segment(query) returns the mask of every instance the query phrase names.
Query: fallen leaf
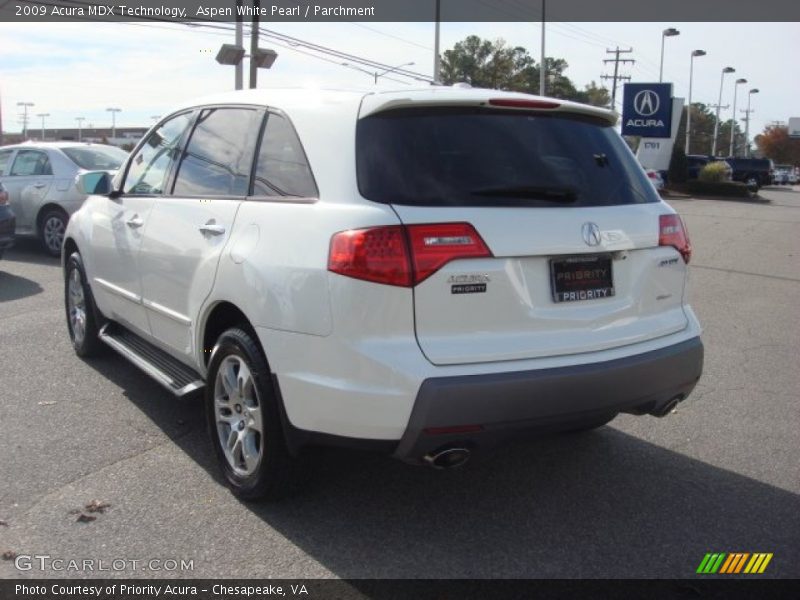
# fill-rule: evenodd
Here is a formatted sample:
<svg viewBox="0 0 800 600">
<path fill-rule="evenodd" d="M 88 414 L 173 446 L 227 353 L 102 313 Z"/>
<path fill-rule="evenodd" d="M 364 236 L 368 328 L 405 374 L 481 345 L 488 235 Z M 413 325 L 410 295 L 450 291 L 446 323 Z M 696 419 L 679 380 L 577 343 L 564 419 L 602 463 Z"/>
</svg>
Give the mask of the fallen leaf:
<svg viewBox="0 0 800 600">
<path fill-rule="evenodd" d="M 2 559 L 8 561 L 15 559 L 17 557 L 17 553 L 13 551 L 9 550 L 2 553 Z"/>
<path fill-rule="evenodd" d="M 0 526 L 4 526 L 7 527 L 8 525 L 7 521 L 3 520 L 0 520 Z"/>
<path fill-rule="evenodd" d="M 95 521 L 97 517 L 91 515 L 81 514 L 77 518 L 76 522 L 86 523 L 90 522 Z"/>
<path fill-rule="evenodd" d="M 76 515 L 81 513 L 82 512 L 81 509 L 73 509 L 67 512 L 71 515 Z"/>
<path fill-rule="evenodd" d="M 57 404 L 57 401 L 41 401 L 37 403 L 37 404 L 41 406 L 48 406 Z"/>
<path fill-rule="evenodd" d="M 111 506 L 111 504 L 100 500 L 95 499 L 84 506 L 87 512 L 93 513 L 97 512 L 101 514 L 105 512 L 105 509 Z"/>
</svg>

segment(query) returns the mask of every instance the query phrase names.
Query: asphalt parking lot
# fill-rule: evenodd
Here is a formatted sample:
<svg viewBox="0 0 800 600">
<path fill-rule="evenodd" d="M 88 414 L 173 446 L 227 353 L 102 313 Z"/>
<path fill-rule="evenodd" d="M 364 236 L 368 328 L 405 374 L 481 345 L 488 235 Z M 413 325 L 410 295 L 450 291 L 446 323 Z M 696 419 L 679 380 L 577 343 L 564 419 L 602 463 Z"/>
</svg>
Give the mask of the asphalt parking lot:
<svg viewBox="0 0 800 600">
<path fill-rule="evenodd" d="M 198 403 L 176 400 L 114 353 L 84 363 L 70 349 L 64 320 L 60 266 L 30 242 L 21 242 L 0 261 L 0 518 L 0 551 L 68 559 L 193 561 L 193 570 L 168 572 L 129 567 L 119 572 L 17 571 L 12 560 L 0 560 L 1 578 L 56 576 L 363 578 L 691 577 L 706 552 L 774 552 L 765 576 L 800 577 L 800 256 L 800 187 L 763 190 L 767 203 L 683 199 L 671 201 L 687 222 L 694 247 L 691 269 L 692 303 L 704 327 L 705 373 L 693 396 L 668 418 L 622 416 L 596 432 L 530 441 L 502 448 L 460 470 L 441 472 L 411 467 L 380 456 L 339 451 L 319 451 L 310 462 L 307 486 L 298 497 L 280 504 L 243 504 L 230 495 L 218 476 Z M 84 507 L 96 499 L 111 506 L 90 514 Z M 79 510 L 96 520 L 79 522 Z"/>
</svg>

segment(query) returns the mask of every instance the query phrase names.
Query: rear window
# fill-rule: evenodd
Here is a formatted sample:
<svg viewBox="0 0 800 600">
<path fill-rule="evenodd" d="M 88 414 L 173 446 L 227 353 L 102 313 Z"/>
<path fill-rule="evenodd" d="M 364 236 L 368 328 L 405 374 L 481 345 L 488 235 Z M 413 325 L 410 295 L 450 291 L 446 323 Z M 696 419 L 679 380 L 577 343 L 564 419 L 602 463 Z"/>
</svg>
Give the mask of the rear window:
<svg viewBox="0 0 800 600">
<path fill-rule="evenodd" d="M 73 162 L 81 168 L 88 170 L 118 170 L 129 154 L 117 147 L 71 147 L 61 149 L 64 154 Z"/>
<path fill-rule="evenodd" d="M 377 202 L 410 205 L 441 206 L 597 206 L 631 204 L 660 201 L 643 170 L 614 129 L 603 120 L 579 116 L 499 111 L 480 108 L 427 108 L 387 111 L 360 120 L 357 129 L 357 174 L 360 193 L 366 198 Z"/>
</svg>

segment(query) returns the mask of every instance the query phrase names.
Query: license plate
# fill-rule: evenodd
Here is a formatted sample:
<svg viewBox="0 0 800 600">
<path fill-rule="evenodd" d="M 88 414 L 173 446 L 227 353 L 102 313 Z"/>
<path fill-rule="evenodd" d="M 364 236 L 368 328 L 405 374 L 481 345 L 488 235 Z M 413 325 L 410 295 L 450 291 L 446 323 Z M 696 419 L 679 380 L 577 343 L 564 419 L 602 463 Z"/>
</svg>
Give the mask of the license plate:
<svg viewBox="0 0 800 600">
<path fill-rule="evenodd" d="M 607 255 L 593 255 L 551 259 L 550 264 L 552 293 L 554 302 L 558 303 L 563 302 L 591 300 L 606 298 L 614 296 L 614 292 L 611 257 Z"/>
</svg>

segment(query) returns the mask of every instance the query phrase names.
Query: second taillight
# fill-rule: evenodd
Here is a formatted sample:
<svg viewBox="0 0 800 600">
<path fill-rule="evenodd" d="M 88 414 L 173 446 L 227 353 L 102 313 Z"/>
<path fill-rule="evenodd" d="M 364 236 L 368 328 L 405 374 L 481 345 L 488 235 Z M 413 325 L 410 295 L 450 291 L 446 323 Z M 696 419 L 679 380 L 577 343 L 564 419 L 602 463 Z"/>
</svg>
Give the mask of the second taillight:
<svg viewBox="0 0 800 600">
<path fill-rule="evenodd" d="M 444 223 L 401 226 L 390 226 L 344 231 L 334 235 L 331 241 L 328 266 L 329 271 L 358 279 L 393 285 L 409 287 L 422 282 L 450 261 L 465 258 L 489 257 L 493 255 L 473 226 L 467 223 Z"/>
<path fill-rule="evenodd" d="M 685 263 L 689 263 L 692 252 L 691 244 L 687 233 L 683 223 L 679 215 L 675 214 L 660 215 L 659 220 L 659 246 L 673 246 L 681 255 Z"/>
</svg>

